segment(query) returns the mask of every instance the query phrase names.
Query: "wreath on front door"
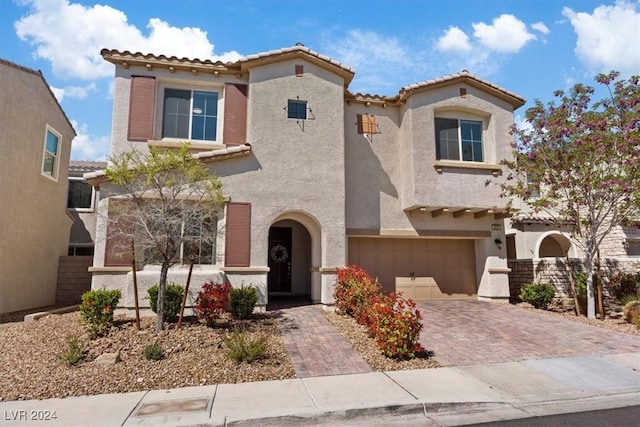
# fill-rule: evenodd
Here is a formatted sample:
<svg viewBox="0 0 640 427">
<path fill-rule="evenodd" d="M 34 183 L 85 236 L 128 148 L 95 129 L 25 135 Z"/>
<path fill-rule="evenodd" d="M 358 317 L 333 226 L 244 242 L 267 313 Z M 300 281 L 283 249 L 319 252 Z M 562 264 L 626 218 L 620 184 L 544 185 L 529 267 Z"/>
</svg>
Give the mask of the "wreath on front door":
<svg viewBox="0 0 640 427">
<path fill-rule="evenodd" d="M 282 245 L 278 244 L 272 247 L 270 253 L 271 260 L 277 263 L 282 263 L 288 260 L 288 252 L 286 248 Z"/>
</svg>

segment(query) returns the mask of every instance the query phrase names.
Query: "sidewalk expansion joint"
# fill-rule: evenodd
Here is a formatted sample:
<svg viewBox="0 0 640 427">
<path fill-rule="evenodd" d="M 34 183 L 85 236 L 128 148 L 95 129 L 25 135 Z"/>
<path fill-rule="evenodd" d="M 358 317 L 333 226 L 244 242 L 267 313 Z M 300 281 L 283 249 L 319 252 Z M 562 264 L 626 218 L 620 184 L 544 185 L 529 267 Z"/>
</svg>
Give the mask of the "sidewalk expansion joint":
<svg viewBox="0 0 640 427">
<path fill-rule="evenodd" d="M 416 400 L 419 400 L 419 398 L 408 390 L 408 389 L 389 376 L 386 371 L 381 372 L 394 383 L 410 395 Z"/>
</svg>

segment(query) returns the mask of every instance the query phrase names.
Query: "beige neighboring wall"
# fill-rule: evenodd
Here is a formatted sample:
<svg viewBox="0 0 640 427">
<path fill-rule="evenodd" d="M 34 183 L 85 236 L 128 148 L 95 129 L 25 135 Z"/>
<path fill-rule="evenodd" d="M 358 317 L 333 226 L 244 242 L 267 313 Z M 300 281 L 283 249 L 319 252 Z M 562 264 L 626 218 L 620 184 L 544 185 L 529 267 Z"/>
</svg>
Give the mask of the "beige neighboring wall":
<svg viewBox="0 0 640 427">
<path fill-rule="evenodd" d="M 71 144 L 75 132 L 41 75 L 37 72 L 0 60 L 0 91 L 2 98 L 0 105 L 0 202 L 1 209 L 0 217 L 0 313 L 4 313 L 55 304 L 58 258 L 66 254 L 72 220 L 66 213 L 67 192 L 67 178 Z M 42 170 L 45 136 L 48 125 L 60 135 L 55 179 L 43 175 Z"/>
</svg>

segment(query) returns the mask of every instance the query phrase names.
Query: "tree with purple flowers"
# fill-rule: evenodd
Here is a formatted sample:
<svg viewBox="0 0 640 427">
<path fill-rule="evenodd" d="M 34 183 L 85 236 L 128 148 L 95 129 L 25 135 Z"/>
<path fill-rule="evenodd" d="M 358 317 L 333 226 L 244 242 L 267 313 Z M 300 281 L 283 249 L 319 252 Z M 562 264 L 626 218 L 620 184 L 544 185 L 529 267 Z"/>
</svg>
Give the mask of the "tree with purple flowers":
<svg viewBox="0 0 640 427">
<path fill-rule="evenodd" d="M 607 95 L 598 101 L 593 99 L 596 92 L 593 87 L 577 84 L 567 93 L 559 91 L 554 92 L 555 100 L 545 104 L 538 100 L 524 114 L 531 128 L 518 128 L 514 126 L 512 131 L 515 136 L 513 159 L 501 162 L 507 169 L 507 181 L 502 186 L 503 196 L 520 199 L 535 212 L 542 212 L 558 224 L 574 223 L 573 234 L 574 241 L 583 254 L 587 279 L 587 316 L 595 319 L 595 302 L 593 278 L 597 251 L 604 238 L 617 226 L 638 219 L 640 200 L 640 76 L 634 76 L 627 80 L 621 79 L 617 71 L 606 74 L 600 74 L 594 78 Z"/>
</svg>

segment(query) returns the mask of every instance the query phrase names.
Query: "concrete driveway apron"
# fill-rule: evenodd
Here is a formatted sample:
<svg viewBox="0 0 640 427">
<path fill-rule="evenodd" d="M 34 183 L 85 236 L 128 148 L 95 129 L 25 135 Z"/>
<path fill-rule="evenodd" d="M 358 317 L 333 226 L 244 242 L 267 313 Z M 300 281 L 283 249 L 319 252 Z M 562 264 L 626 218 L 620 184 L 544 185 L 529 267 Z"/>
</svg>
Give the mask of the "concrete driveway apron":
<svg viewBox="0 0 640 427">
<path fill-rule="evenodd" d="M 515 306 L 476 301 L 431 301 L 417 303 L 422 313 L 424 327 L 419 340 L 426 349 L 435 353 L 434 357 L 442 366 L 461 366 L 560 357 L 640 352 L 640 336 L 622 333 L 580 323 L 579 322 L 524 309 Z"/>
</svg>

